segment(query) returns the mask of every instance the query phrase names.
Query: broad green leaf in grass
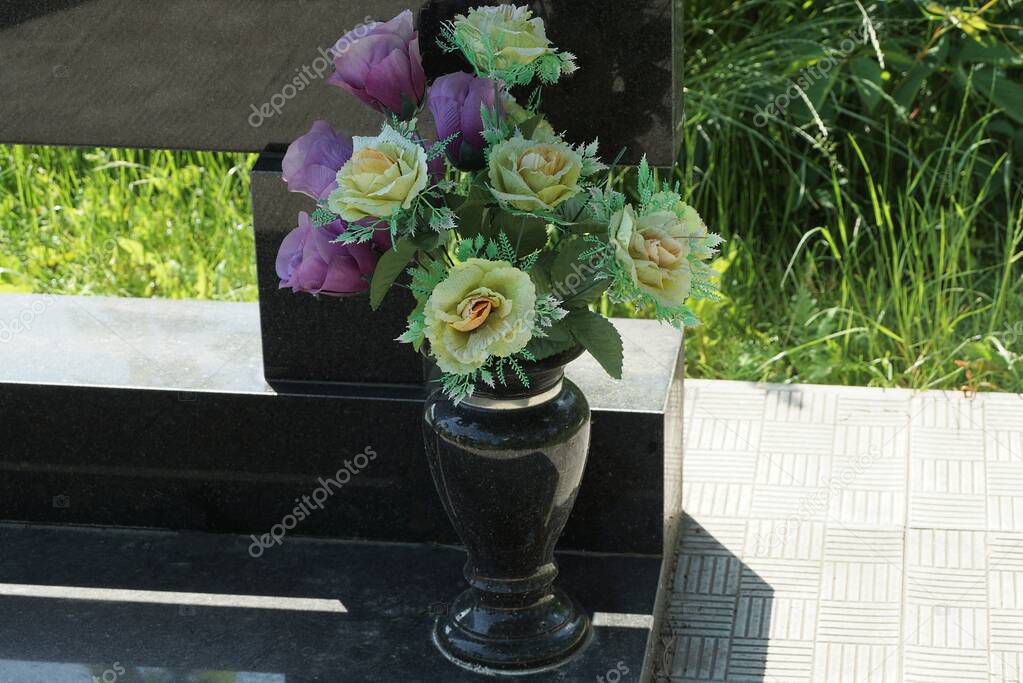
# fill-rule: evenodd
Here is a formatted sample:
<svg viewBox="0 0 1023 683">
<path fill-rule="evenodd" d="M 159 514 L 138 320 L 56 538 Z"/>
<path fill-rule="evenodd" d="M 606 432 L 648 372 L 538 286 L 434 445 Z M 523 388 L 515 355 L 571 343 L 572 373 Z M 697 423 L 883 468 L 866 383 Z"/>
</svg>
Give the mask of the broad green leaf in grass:
<svg viewBox="0 0 1023 683">
<path fill-rule="evenodd" d="M 936 71 L 937 66 L 924 62 L 919 62 L 910 69 L 906 77 L 895 91 L 894 100 L 904 110 L 903 114 L 908 114 L 912 109 L 914 103 L 927 78 Z"/>
<path fill-rule="evenodd" d="M 1017 66 L 1023 66 L 1023 51 L 1013 49 L 1009 46 L 990 37 L 983 42 L 973 41 L 965 42 L 958 56 L 958 61 L 966 63 L 983 63 L 1002 67 Z"/>
<path fill-rule="evenodd" d="M 1007 75 L 1001 74 L 989 89 L 981 91 L 986 95 L 1010 117 L 1023 126 L 1023 87 L 1009 80 Z"/>
<path fill-rule="evenodd" d="M 854 83 L 867 111 L 872 113 L 882 98 L 883 88 L 882 70 L 875 59 L 865 56 L 854 58 L 850 63 L 850 69 L 854 77 Z"/>
<path fill-rule="evenodd" d="M 621 337 L 611 322 L 602 316 L 587 309 L 573 311 L 565 320 L 574 337 L 597 361 L 612 378 L 621 380 L 623 365 L 623 345 Z"/>
</svg>

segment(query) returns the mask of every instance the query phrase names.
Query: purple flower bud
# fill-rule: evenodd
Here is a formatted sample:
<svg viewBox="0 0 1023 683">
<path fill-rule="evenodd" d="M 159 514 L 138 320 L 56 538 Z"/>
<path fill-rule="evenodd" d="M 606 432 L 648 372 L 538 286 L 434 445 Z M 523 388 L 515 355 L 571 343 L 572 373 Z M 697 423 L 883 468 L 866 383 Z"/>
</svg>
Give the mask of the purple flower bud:
<svg viewBox="0 0 1023 683">
<path fill-rule="evenodd" d="M 308 212 L 300 212 L 298 227 L 286 236 L 280 247 L 276 262 L 277 275 L 281 278 L 280 287 L 313 294 L 344 295 L 366 291 L 369 287 L 369 280 L 376 267 L 377 257 L 369 243 L 344 245 L 332 242 L 347 229 L 347 224 L 339 220 L 319 228 L 313 226 Z"/>
<path fill-rule="evenodd" d="M 312 126 L 309 132 L 293 142 L 289 147 L 282 164 L 283 176 L 291 192 L 304 193 L 317 200 L 326 199 L 337 186 L 336 179 L 337 173 L 353 154 L 353 144 L 351 138 L 345 135 L 336 133 L 326 121 L 318 120 Z"/>
<path fill-rule="evenodd" d="M 410 118 L 423 99 L 426 89 L 426 79 L 419 48 L 418 32 L 414 29 L 412 12 L 406 10 L 390 21 L 357 27 L 341 38 L 333 48 L 335 71 L 328 82 L 348 90 L 368 105 L 380 111 L 391 112 L 406 119 Z"/>
<path fill-rule="evenodd" d="M 439 139 L 445 139 L 454 134 L 459 134 L 446 148 L 449 158 L 454 165 L 464 170 L 478 170 L 483 168 L 485 141 L 483 137 L 484 124 L 481 110 L 483 106 L 492 111 L 502 111 L 498 98 L 498 86 L 494 81 L 462 72 L 456 72 L 438 78 L 429 89 L 428 106 L 434 118 Z"/>
</svg>

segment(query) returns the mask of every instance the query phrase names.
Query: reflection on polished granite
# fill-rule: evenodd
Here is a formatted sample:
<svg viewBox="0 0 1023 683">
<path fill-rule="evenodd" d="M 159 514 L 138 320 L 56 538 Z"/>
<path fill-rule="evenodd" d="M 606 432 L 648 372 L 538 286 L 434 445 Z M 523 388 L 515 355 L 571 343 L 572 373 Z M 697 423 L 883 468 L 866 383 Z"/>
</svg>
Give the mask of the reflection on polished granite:
<svg viewBox="0 0 1023 683">
<path fill-rule="evenodd" d="M 57 683 L 110 682 L 121 681 L 139 683 L 288 683 L 285 674 L 203 670 L 183 670 L 164 667 L 129 667 L 117 662 L 109 665 L 55 662 L 0 660 L 0 681 L 15 683 Z"/>
<path fill-rule="evenodd" d="M 380 116 L 325 81 L 331 69 L 322 55 L 347 31 L 371 20 L 386 20 L 408 7 L 429 17 L 420 40 L 425 48 L 433 44 L 432 27 L 469 3 L 446 0 L 304 0 L 300 3 L 269 0 L 142 2 L 135 0 L 6 0 L 0 4 L 0 93 L 0 142 L 259 151 L 269 144 L 290 142 L 308 129 L 310 122 L 321 117 L 354 135 L 378 131 Z M 613 0 L 534 0 L 530 5 L 549 20 L 549 33 L 559 46 L 578 55 L 582 71 L 545 95 L 545 107 L 558 129 L 570 128 L 574 143 L 599 137 L 605 155 L 613 158 L 621 148 L 629 149 L 624 161 L 637 161 L 645 151 L 653 163 L 667 165 L 673 161 L 672 0 L 637 0 L 626 4 Z M 434 59 L 435 51 L 429 50 L 425 62 L 432 78 L 448 67 Z"/>
<path fill-rule="evenodd" d="M 73 296 L 0 294 L 0 322 L 10 322 L 11 334 L 1 336 L 4 363 L 0 363 L 0 382 L 83 387 L 128 388 L 201 393 L 211 392 L 269 396 L 276 392 L 264 380 L 258 305 L 245 303 Z M 622 381 L 612 379 L 588 353 L 567 366 L 567 376 L 581 387 L 594 410 L 658 413 L 664 410 L 681 352 L 682 333 L 651 320 L 613 319 L 624 343 L 625 362 Z M 24 321 L 20 332 L 15 329 L 14 321 Z M 38 352 L 40 345 L 50 350 L 45 355 Z M 420 392 L 407 393 L 406 398 L 418 396 Z"/>
<path fill-rule="evenodd" d="M 0 525 L 0 683 L 89 683 L 95 679 L 123 683 L 477 683 L 487 679 L 452 666 L 434 649 L 429 636 L 434 615 L 465 586 L 460 574 L 465 554 L 456 548 L 432 545 L 358 543 L 286 538 L 283 545 L 255 560 L 248 553 L 249 538 L 204 534 Z M 621 664 L 639 678 L 653 611 L 660 559 L 570 553 L 559 555 L 562 582 L 596 618 L 595 638 L 579 657 L 555 672 L 517 678 L 526 682 L 591 682 Z M 347 612 L 222 607 L 20 596 L 10 595 L 23 585 L 73 587 L 340 600 Z"/>
</svg>

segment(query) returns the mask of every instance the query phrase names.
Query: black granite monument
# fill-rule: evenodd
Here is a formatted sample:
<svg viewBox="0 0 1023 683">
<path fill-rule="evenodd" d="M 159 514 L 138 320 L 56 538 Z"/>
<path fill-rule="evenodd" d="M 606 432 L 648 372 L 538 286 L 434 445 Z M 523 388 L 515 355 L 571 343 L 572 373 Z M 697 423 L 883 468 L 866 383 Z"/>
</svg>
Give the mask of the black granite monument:
<svg viewBox="0 0 1023 683">
<path fill-rule="evenodd" d="M 419 423 L 425 392 L 420 359 L 392 341 L 402 327 L 405 303 L 395 296 L 372 318 L 365 300 L 317 301 L 278 290 L 273 268 L 275 250 L 303 205 L 279 180 L 284 146 L 320 117 L 353 134 L 371 133 L 376 116 L 316 77 L 324 49 L 360 21 L 390 18 L 411 3 L 426 36 L 433 25 L 467 3 L 388 0 L 166 0 L 5 0 L 0 15 L 0 142 L 259 151 L 252 182 L 260 305 L 0 295 L 0 322 L 13 332 L 0 338 L 0 678 L 22 681 L 24 671 L 49 682 L 125 679 L 148 670 L 183 677 L 199 672 L 234 672 L 236 682 L 482 681 L 446 662 L 429 642 L 430 624 L 456 586 L 463 555 L 430 480 Z M 593 405 L 593 443 L 579 498 L 558 548 L 563 581 L 592 614 L 596 637 L 569 666 L 531 681 L 591 681 L 624 667 L 638 681 L 649 668 L 658 613 L 655 601 L 677 525 L 681 448 L 681 346 L 678 334 L 643 321 L 619 321 L 626 347 L 626 377 L 614 384 L 586 357 L 567 369 Z M 677 92 L 673 75 L 671 1 L 535 0 L 558 46 L 577 53 L 582 70 L 545 102 L 545 110 L 586 139 L 600 135 L 603 154 L 671 164 Z M 339 487 L 341 466 L 368 448 L 378 456 Z M 330 499 L 297 520 L 297 510 L 326 486 Z M 444 55 L 429 51 L 425 62 L 432 76 L 444 70 Z"/>
</svg>

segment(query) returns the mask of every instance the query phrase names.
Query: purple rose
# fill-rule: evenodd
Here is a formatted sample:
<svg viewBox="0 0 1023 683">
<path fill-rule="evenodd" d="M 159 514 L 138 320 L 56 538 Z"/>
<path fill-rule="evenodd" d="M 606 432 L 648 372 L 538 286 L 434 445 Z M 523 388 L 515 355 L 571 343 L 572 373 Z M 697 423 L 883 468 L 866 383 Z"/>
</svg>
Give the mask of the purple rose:
<svg viewBox="0 0 1023 683">
<path fill-rule="evenodd" d="M 291 192 L 304 193 L 315 199 L 326 199 L 337 186 L 336 180 L 337 172 L 350 158 L 353 152 L 353 144 L 351 138 L 345 135 L 336 133 L 326 121 L 318 120 L 312 126 L 309 132 L 296 140 L 290 145 L 282 163 L 283 176 Z"/>
<path fill-rule="evenodd" d="M 377 257 L 369 243 L 345 245 L 331 242 L 347 229 L 345 222 L 339 220 L 319 228 L 313 227 L 309 214 L 303 211 L 299 216 L 299 225 L 282 242 L 276 261 L 277 274 L 281 278 L 280 287 L 313 294 L 343 295 L 366 291 L 369 287 L 369 278 L 376 267 Z"/>
<path fill-rule="evenodd" d="M 481 109 L 484 104 L 491 111 L 500 111 L 500 104 L 496 105 L 497 87 L 494 81 L 462 72 L 456 72 L 438 78 L 431 86 L 428 98 L 428 106 L 434 118 L 439 139 L 445 139 L 454 134 L 459 134 L 446 148 L 449 158 L 454 165 L 464 170 L 479 170 L 485 166 L 483 152 L 485 141 L 482 134 L 484 127 Z"/>
<path fill-rule="evenodd" d="M 389 22 L 360 26 L 342 37 L 333 48 L 335 71 L 328 82 L 348 90 L 368 105 L 380 111 L 390 112 L 409 119 L 423 99 L 426 89 L 426 79 L 419 48 L 418 32 L 414 29 L 412 12 L 407 9 Z"/>
</svg>

